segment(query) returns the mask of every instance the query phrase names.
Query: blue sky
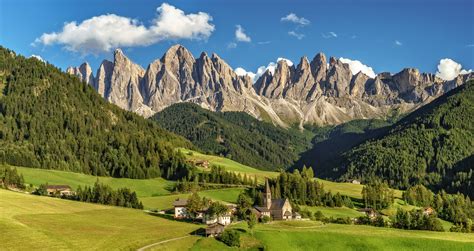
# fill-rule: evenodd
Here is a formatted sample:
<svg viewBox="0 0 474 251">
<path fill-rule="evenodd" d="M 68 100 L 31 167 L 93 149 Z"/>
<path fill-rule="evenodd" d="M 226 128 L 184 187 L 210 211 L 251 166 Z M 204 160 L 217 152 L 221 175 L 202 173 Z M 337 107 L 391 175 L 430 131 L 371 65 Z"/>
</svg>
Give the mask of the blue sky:
<svg viewBox="0 0 474 251">
<path fill-rule="evenodd" d="M 167 5 L 182 11 L 184 16 L 191 14 L 207 20 L 199 20 L 175 34 L 170 25 L 158 27 L 159 31 L 152 31 L 154 21 L 160 13 L 157 8 L 164 5 L 162 1 L 140 0 L 89 1 L 79 0 L 1 0 L 0 5 L 0 44 L 26 56 L 35 54 L 64 69 L 70 65 L 77 65 L 87 60 L 95 71 L 103 58 L 111 59 L 114 45 L 118 44 L 129 58 L 145 67 L 156 58 L 160 58 L 168 47 L 176 43 L 182 44 L 197 57 L 203 51 L 216 53 L 234 68 L 239 67 L 255 72 L 257 68 L 281 57 L 287 58 L 296 63 L 305 55 L 312 59 L 317 52 L 323 52 L 328 56 L 342 57 L 360 61 L 373 68 L 376 73 L 386 71 L 397 72 L 406 67 L 415 67 L 426 72 L 435 72 L 440 59 L 449 58 L 461 64 L 463 69 L 474 69 L 474 0 L 462 0 L 406 1 L 372 0 L 352 1 L 338 0 L 316 1 L 234 1 L 200 0 L 166 1 Z M 34 42 L 44 34 L 61 33 L 65 24 L 74 21 L 78 27 L 83 21 L 106 14 L 137 20 L 132 26 L 139 26 L 137 38 L 130 43 L 130 34 L 118 34 L 129 31 L 116 32 L 105 37 L 116 42 L 102 41 L 111 48 L 98 47 L 92 43 L 79 43 L 77 38 L 92 32 L 74 34 L 64 37 Z M 236 37 L 237 24 L 241 27 L 245 35 L 240 34 L 240 42 Z M 295 15 L 284 20 L 291 12 Z M 140 29 L 147 30 L 142 35 Z"/>
</svg>

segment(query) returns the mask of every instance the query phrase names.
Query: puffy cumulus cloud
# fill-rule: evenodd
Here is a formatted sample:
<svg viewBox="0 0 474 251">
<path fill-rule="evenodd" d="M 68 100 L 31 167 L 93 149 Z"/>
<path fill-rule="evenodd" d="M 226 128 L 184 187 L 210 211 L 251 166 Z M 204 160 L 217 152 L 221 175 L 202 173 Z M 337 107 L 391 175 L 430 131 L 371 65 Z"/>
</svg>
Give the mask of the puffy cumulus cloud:
<svg viewBox="0 0 474 251">
<path fill-rule="evenodd" d="M 303 39 L 305 36 L 304 34 L 295 32 L 296 31 L 289 31 L 288 34 L 289 35 L 294 37 L 298 39 L 299 40 Z"/>
<path fill-rule="evenodd" d="M 192 39 L 206 39 L 211 35 L 215 28 L 211 22 L 212 18 L 209 14 L 201 12 L 194 14 L 186 14 L 181 10 L 164 2 L 157 10 L 157 17 L 151 23 L 149 27 L 143 26 L 138 20 L 113 14 L 108 14 L 94 17 L 85 20 L 80 23 L 74 22 L 65 23 L 61 31 L 49 33 L 45 33 L 35 40 L 34 45 L 39 44 L 47 45 L 60 44 L 68 50 L 85 54 L 109 51 L 114 48 L 121 47 L 146 46 L 165 40 Z"/>
<path fill-rule="evenodd" d="M 241 25 L 236 25 L 235 35 L 235 39 L 238 41 L 243 42 L 251 42 L 251 38 L 247 35 Z"/>
<path fill-rule="evenodd" d="M 46 62 L 42 57 L 38 55 L 33 54 L 28 58 L 34 58 L 44 63 L 46 63 Z"/>
<path fill-rule="evenodd" d="M 310 24 L 310 21 L 307 19 L 303 17 L 299 17 L 295 14 L 294 13 L 290 13 L 286 16 L 281 18 L 280 20 L 283 22 L 290 22 L 303 26 Z"/>
<path fill-rule="evenodd" d="M 436 76 L 444 80 L 452 80 L 458 76 L 459 75 L 467 74 L 472 72 L 472 70 L 466 70 L 462 69 L 462 65 L 448 58 L 443 58 L 445 59 L 441 59 L 437 67 L 438 71 L 436 72 Z"/>
<path fill-rule="evenodd" d="M 363 73 L 371 78 L 375 78 L 376 75 L 372 68 L 368 66 L 363 64 L 359 61 L 358 60 L 354 60 L 343 58 L 341 57 L 339 60 L 344 63 L 348 64 L 351 71 L 353 75 L 358 74 L 356 73 L 361 72 Z"/>
</svg>

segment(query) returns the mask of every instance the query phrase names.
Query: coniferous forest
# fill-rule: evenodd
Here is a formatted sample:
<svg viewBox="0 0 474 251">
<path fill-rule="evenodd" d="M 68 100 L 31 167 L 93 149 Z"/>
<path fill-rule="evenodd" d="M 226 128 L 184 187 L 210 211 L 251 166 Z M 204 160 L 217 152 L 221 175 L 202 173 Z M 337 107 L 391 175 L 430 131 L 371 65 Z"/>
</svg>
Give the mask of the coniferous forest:
<svg viewBox="0 0 474 251">
<path fill-rule="evenodd" d="M 164 128 L 184 137 L 185 137 L 202 150 L 213 154 L 222 155 L 241 163 L 263 169 L 270 170 L 276 170 L 280 168 L 286 168 L 292 165 L 298 158 L 298 154 L 309 148 L 310 144 L 309 139 L 304 134 L 293 128 L 287 129 L 277 127 L 269 123 L 258 120 L 243 112 L 225 112 L 219 113 L 206 110 L 195 104 L 187 103 L 179 103 L 173 105 L 158 113 L 152 118 L 160 124 Z"/>
<path fill-rule="evenodd" d="M 0 48 L 0 162 L 20 166 L 66 170 L 96 175 L 107 175 L 116 177 L 143 178 L 159 177 L 176 178 L 186 175 L 188 168 L 183 155 L 173 149 L 177 147 L 193 147 L 190 142 L 161 128 L 155 123 L 110 104 L 97 94 L 92 87 L 80 81 L 77 77 L 64 73 L 58 68 L 35 59 L 28 59 L 4 48 Z"/>
<path fill-rule="evenodd" d="M 461 192 L 470 196 L 474 196 L 473 192 L 474 178 L 472 168 L 474 152 L 474 81 L 470 81 L 446 94 L 405 117 L 393 126 L 387 133 L 366 142 L 344 153 L 344 158 L 340 167 L 343 174 L 342 179 L 356 178 L 363 180 L 369 180 L 377 177 L 387 181 L 391 187 L 404 189 L 412 185 L 422 184 L 436 190 L 445 189 L 452 193 Z"/>
</svg>

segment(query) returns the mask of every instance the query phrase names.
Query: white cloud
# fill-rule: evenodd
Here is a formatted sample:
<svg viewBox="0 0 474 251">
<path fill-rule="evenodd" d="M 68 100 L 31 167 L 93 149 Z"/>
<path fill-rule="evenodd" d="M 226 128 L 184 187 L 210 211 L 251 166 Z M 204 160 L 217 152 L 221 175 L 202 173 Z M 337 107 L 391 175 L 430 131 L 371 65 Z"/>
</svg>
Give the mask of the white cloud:
<svg viewBox="0 0 474 251">
<path fill-rule="evenodd" d="M 262 45 L 270 44 L 272 42 L 270 41 L 259 41 L 261 42 L 257 42 L 257 44 Z"/>
<path fill-rule="evenodd" d="M 448 58 L 444 58 L 446 59 L 441 59 L 437 67 L 438 71 L 436 72 L 436 76 L 444 80 L 451 80 L 455 78 L 459 75 L 467 74 L 472 72 L 472 70 L 466 70 L 462 69 L 462 65 Z"/>
<path fill-rule="evenodd" d="M 38 55 L 33 54 L 28 58 L 34 58 L 44 63 L 46 63 L 46 62 L 42 57 Z"/>
<path fill-rule="evenodd" d="M 332 32 L 324 33 L 321 34 L 323 38 L 327 39 L 332 38 L 337 38 L 338 36 L 336 33 L 331 31 Z"/>
<path fill-rule="evenodd" d="M 256 81 L 255 77 L 256 75 L 255 73 L 248 71 L 247 71 L 244 69 L 240 67 L 239 67 L 234 70 L 237 75 L 240 76 L 249 76 L 253 81 L 254 82 Z"/>
<path fill-rule="evenodd" d="M 395 40 L 394 43 L 396 46 L 401 46 L 404 44 L 398 40 Z"/>
<path fill-rule="evenodd" d="M 203 12 L 199 12 L 195 14 L 186 14 L 181 10 L 164 2 L 157 10 L 157 17 L 151 23 L 149 27 L 143 26 L 138 20 L 113 14 L 109 14 L 97 16 L 87 19 L 78 24 L 76 21 L 65 23 L 61 31 L 49 33 L 45 33 L 35 40 L 34 45 L 39 44 L 48 45 L 59 44 L 63 45 L 65 49 L 76 52 L 80 52 L 84 54 L 104 52 L 119 47 L 146 46 L 165 40 L 190 39 L 206 39 L 211 35 L 215 28 L 211 22 L 213 18 L 208 14 Z"/>
<path fill-rule="evenodd" d="M 375 78 L 376 75 L 372 68 L 368 66 L 363 64 L 359 61 L 357 60 L 353 60 L 340 57 L 339 60 L 344 63 L 348 64 L 351 71 L 353 75 L 358 74 L 356 73 L 361 72 L 363 73 L 371 78 Z"/>
<path fill-rule="evenodd" d="M 236 25 L 235 37 L 237 41 L 244 42 L 251 42 L 251 38 L 246 34 L 245 35 L 245 30 L 240 26 L 242 25 Z"/>
<path fill-rule="evenodd" d="M 239 67 L 234 70 L 236 74 L 240 76 L 244 76 L 246 75 L 251 77 L 254 83 L 255 82 L 268 70 L 273 76 L 275 73 L 275 69 L 277 68 L 277 64 L 279 62 L 283 60 L 286 61 L 286 62 L 288 66 L 292 66 L 293 64 L 294 63 L 290 60 L 282 57 L 278 57 L 280 58 L 277 58 L 277 63 L 274 63 L 276 62 L 271 62 L 266 66 L 262 66 L 258 67 L 256 73 L 250 71 L 246 71 L 246 70 L 240 67 Z"/>
<path fill-rule="evenodd" d="M 233 42 L 231 42 L 227 44 L 227 48 L 229 49 L 233 49 L 237 47 L 237 43 Z"/>
<path fill-rule="evenodd" d="M 293 36 L 297 38 L 299 40 L 303 39 L 305 36 L 304 34 L 295 32 L 296 31 L 290 31 L 289 30 L 288 35 Z"/>
<path fill-rule="evenodd" d="M 310 24 L 310 21 L 307 19 L 302 17 L 298 17 L 297 15 L 293 13 L 290 13 L 286 16 L 281 18 L 280 20 L 283 22 L 290 22 L 303 26 Z"/>
</svg>

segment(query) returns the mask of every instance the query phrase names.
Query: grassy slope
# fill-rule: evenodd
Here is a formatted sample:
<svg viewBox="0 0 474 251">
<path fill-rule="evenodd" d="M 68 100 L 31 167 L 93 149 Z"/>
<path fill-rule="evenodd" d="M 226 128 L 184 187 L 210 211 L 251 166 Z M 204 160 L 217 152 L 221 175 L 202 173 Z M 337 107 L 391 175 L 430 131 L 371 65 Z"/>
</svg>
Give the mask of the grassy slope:
<svg viewBox="0 0 474 251">
<path fill-rule="evenodd" d="M 78 173 L 62 171 L 30 168 L 20 167 L 16 167 L 19 172 L 24 176 L 26 183 L 35 185 L 36 186 L 46 183 L 53 184 L 65 184 L 69 185 L 75 189 L 79 186 L 91 186 L 95 183 L 97 179 L 101 182 L 109 185 L 114 188 L 127 187 L 136 192 L 139 197 L 165 195 L 169 194 L 174 182 L 166 180 L 162 178 L 148 179 L 142 180 L 122 178 L 100 177 Z"/>
<path fill-rule="evenodd" d="M 379 228 L 367 226 L 347 225 L 329 224 L 325 225 L 319 222 L 305 221 L 298 221 L 286 222 L 282 221 L 264 225 L 260 224 L 254 229 L 254 238 L 250 238 L 248 233 L 243 234 L 242 239 L 242 244 L 247 246 L 246 240 L 254 241 L 255 237 L 259 242 L 259 246 L 265 246 L 265 250 L 284 250 L 288 251 L 295 250 L 472 250 L 474 246 L 473 234 L 463 234 L 442 232 L 418 231 L 412 231 L 384 228 Z M 201 239 L 196 242 L 191 250 L 235 250 L 225 246 L 213 239 Z M 249 231 L 244 224 L 237 224 L 232 227 Z"/>
<path fill-rule="evenodd" d="M 192 160 L 205 160 L 209 161 L 210 165 L 214 165 L 223 167 L 224 169 L 238 173 L 246 174 L 253 177 L 255 174 L 260 182 L 263 182 L 265 177 L 269 177 L 273 178 L 278 176 L 278 172 L 267 171 L 263 171 L 253 167 L 248 166 L 226 158 L 213 155 L 208 155 L 204 154 L 194 151 L 186 149 L 180 149 L 185 155 L 187 159 Z M 205 169 L 200 168 L 204 171 Z"/>
<path fill-rule="evenodd" d="M 186 235 L 197 229 L 197 225 L 166 220 L 155 216 L 148 215 L 142 211 L 122 208 L 105 206 L 23 194 L 0 189 L 0 229 L 2 229 L 0 236 L 1 249 L 44 250 L 58 250 L 63 249 L 81 250 L 94 248 L 100 250 L 134 249 L 158 241 Z"/>
<path fill-rule="evenodd" d="M 140 199 L 146 208 L 153 209 L 160 209 L 160 210 L 172 208 L 172 202 L 178 198 L 187 198 L 192 194 L 188 193 L 185 194 L 173 194 L 161 196 L 149 197 L 144 197 Z M 232 203 L 236 203 L 237 198 L 239 193 L 244 190 L 242 188 L 225 188 L 227 189 L 211 190 L 202 191 L 198 192 L 201 197 L 205 197 L 217 201 Z"/>
</svg>

